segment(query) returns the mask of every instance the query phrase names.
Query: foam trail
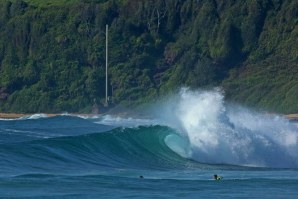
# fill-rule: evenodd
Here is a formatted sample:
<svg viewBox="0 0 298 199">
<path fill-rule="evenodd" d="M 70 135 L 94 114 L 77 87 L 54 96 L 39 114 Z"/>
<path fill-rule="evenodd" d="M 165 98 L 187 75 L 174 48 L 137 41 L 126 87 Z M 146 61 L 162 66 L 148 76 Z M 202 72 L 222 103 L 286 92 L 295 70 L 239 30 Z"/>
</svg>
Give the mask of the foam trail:
<svg viewBox="0 0 298 199">
<path fill-rule="evenodd" d="M 33 120 L 37 119 L 46 118 L 50 117 L 46 114 L 41 113 L 39 114 L 35 114 L 28 116 L 21 117 L 20 119 L 35 119 Z"/>
<path fill-rule="evenodd" d="M 179 94 L 179 98 L 175 112 L 181 127 L 183 133 L 188 137 L 191 150 L 190 157 L 198 161 L 207 163 L 244 165 L 272 167 L 285 167 L 298 168 L 298 130 L 297 125 L 291 123 L 285 118 L 274 115 L 255 113 L 243 108 L 228 106 L 224 103 L 224 97 L 222 92 L 218 89 L 211 91 L 191 91 L 187 89 L 182 89 Z"/>
<path fill-rule="evenodd" d="M 159 124 L 160 123 L 156 121 L 151 119 L 138 119 L 130 117 L 126 118 L 118 116 L 106 115 L 102 117 L 101 117 L 99 121 L 98 121 L 95 123 L 101 124 L 113 126 L 130 127 L 146 126 L 155 125 Z"/>
</svg>

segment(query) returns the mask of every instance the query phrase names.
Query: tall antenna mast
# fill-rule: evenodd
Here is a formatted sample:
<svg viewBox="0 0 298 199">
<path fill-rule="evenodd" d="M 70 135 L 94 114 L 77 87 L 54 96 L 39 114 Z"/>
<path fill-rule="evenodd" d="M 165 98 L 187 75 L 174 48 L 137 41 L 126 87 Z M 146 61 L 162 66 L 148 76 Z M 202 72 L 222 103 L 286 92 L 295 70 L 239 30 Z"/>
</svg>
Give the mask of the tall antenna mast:
<svg viewBox="0 0 298 199">
<path fill-rule="evenodd" d="M 108 26 L 106 23 L 106 94 L 105 105 L 107 108 L 108 104 Z"/>
</svg>

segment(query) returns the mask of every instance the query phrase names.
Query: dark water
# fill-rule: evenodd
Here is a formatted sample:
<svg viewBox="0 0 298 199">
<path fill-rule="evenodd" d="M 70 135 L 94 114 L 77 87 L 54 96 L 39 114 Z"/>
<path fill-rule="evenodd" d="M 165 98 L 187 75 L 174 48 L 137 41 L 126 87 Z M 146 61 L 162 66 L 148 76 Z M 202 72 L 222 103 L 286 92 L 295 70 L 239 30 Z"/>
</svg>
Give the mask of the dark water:
<svg viewBox="0 0 298 199">
<path fill-rule="evenodd" d="M 27 118 L 15 120 L 0 120 L 0 196 L 6 198 L 155 198 L 297 198 L 298 190 L 298 170 L 294 163 L 287 168 L 274 167 L 274 165 L 267 167 L 257 167 L 229 164 L 222 164 L 198 161 L 198 151 L 188 155 L 187 149 L 191 144 L 191 140 L 173 128 L 150 121 L 134 119 L 124 120 L 112 118 L 82 118 L 70 116 L 61 116 L 52 118 Z M 211 178 L 216 173 L 224 178 L 220 181 L 215 181 Z M 198 150 L 194 147 L 192 151 Z"/>
</svg>

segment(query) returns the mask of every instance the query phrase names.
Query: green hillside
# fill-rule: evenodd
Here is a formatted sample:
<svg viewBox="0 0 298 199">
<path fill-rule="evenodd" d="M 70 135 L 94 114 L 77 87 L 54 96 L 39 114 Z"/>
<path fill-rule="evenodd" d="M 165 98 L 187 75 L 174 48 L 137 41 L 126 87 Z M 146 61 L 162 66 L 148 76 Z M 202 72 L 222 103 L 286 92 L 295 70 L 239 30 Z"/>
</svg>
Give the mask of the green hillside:
<svg viewBox="0 0 298 199">
<path fill-rule="evenodd" d="M 183 86 L 194 88 L 210 88 L 218 85 L 224 89 L 228 100 L 254 107 L 284 113 L 298 112 L 298 2 L 294 0 L 199 0 L 169 0 L 58 0 L 1 0 L 0 8 L 0 112 L 59 112 L 63 111 L 76 112 L 89 112 L 95 101 L 99 104 L 103 102 L 105 94 L 105 26 L 109 24 L 109 66 L 110 95 L 115 104 L 137 105 L 155 100 Z"/>
<path fill-rule="evenodd" d="M 28 3 L 30 5 L 39 6 L 37 7 L 41 7 L 54 6 L 52 5 L 58 6 L 65 5 L 69 3 L 77 3 L 80 1 L 78 0 L 24 0 L 24 2 Z"/>
</svg>

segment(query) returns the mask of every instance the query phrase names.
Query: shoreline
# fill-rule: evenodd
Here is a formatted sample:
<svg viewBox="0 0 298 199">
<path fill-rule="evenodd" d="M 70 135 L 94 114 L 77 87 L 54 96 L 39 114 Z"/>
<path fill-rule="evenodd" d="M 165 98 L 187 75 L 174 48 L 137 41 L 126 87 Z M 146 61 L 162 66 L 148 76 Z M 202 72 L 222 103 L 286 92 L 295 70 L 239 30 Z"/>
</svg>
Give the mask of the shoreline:
<svg viewBox="0 0 298 199">
<path fill-rule="evenodd" d="M 64 115 L 63 113 L 37 113 L 31 114 L 13 113 L 0 113 L 0 119 L 16 119 L 24 117 L 29 117 L 37 114 L 41 114 L 46 116 L 47 117 L 54 117 Z M 77 116 L 88 117 L 92 117 L 100 115 L 98 114 L 91 114 L 69 113 L 69 115 Z M 298 122 L 298 114 L 290 114 L 286 115 L 283 115 L 290 120 L 297 120 Z"/>
<path fill-rule="evenodd" d="M 285 116 L 287 117 L 287 118 L 291 120 L 297 120 L 298 122 L 298 114 L 289 114 Z"/>
<path fill-rule="evenodd" d="M 64 113 L 38 113 L 30 114 L 14 113 L 0 113 L 0 119 L 16 119 L 25 117 L 29 117 L 39 114 L 44 115 L 46 117 L 53 117 L 65 115 Z M 85 114 L 73 113 L 69 113 L 69 115 L 78 116 L 86 117 L 90 117 L 97 116 L 96 114 Z"/>
</svg>

